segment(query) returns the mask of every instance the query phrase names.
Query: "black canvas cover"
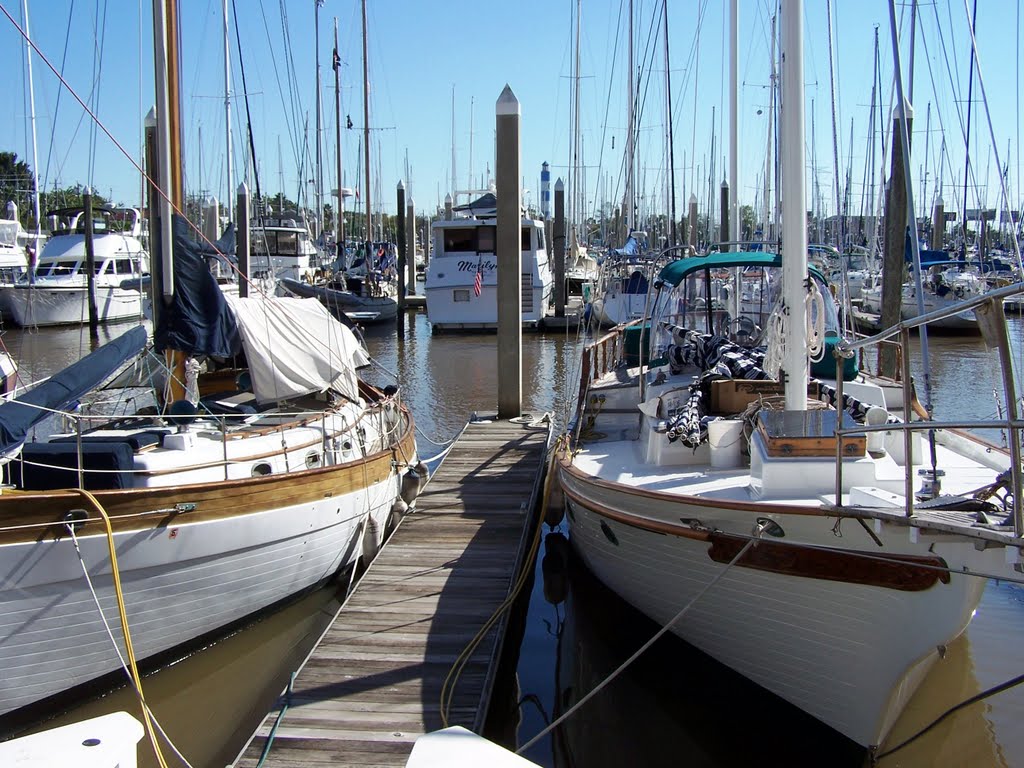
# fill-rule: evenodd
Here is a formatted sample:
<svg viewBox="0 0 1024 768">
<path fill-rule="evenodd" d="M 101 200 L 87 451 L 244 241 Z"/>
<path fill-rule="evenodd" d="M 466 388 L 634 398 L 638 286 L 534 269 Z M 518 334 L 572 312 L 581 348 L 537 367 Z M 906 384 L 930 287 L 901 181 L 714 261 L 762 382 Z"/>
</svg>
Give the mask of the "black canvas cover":
<svg viewBox="0 0 1024 768">
<path fill-rule="evenodd" d="M 182 217 L 175 215 L 173 219 L 174 255 L 174 296 L 170 305 L 163 308 L 154 335 L 154 346 L 157 351 L 173 349 L 197 356 L 206 355 L 222 358 L 232 357 L 240 351 L 241 342 L 236 322 L 226 303 L 222 292 L 208 266 L 208 258 L 218 258 L 217 251 L 224 254 L 234 252 L 235 232 L 230 226 L 216 244 L 217 252 L 204 242 L 194 240 L 189 236 L 190 226 Z M 154 263 L 159 265 L 159 254 L 154 254 Z"/>
</svg>

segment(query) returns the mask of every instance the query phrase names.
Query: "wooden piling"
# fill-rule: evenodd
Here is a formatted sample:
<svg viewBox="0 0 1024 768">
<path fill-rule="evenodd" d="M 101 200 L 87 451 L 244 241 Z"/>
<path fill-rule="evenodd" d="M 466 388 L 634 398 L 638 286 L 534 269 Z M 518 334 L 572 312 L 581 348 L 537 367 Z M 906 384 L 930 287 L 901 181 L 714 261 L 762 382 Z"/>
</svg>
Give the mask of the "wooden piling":
<svg viewBox="0 0 1024 768">
<path fill-rule="evenodd" d="M 396 229 L 398 253 L 398 262 L 397 266 L 398 278 L 398 311 L 396 317 L 397 330 L 400 334 L 404 331 L 406 302 L 406 291 L 405 272 L 408 255 L 406 217 L 405 186 L 401 179 L 397 184 L 396 214 Z"/>
<path fill-rule="evenodd" d="M 238 280 L 239 298 L 248 298 L 251 267 L 250 219 L 251 215 L 249 191 L 247 186 L 244 182 L 239 185 L 237 195 L 237 233 L 236 254 L 238 262 L 239 275 Z"/>
<path fill-rule="evenodd" d="M 94 245 L 94 229 L 92 191 L 90 187 L 86 187 L 83 194 L 84 242 L 86 256 L 87 294 L 89 333 L 91 341 L 98 342 L 98 315 L 95 291 L 95 281 L 96 269 Z"/>
<path fill-rule="evenodd" d="M 521 293 L 522 233 L 520 170 L 520 103 L 507 84 L 496 102 L 496 165 L 497 213 L 496 254 L 497 260 L 498 416 L 504 419 L 519 417 L 522 411 L 522 297 Z"/>
<path fill-rule="evenodd" d="M 561 318 L 565 316 L 566 292 L 565 258 L 566 246 L 565 203 L 564 184 L 560 177 L 555 183 L 554 192 L 554 219 L 552 240 L 554 255 L 555 287 L 555 316 Z"/>
</svg>

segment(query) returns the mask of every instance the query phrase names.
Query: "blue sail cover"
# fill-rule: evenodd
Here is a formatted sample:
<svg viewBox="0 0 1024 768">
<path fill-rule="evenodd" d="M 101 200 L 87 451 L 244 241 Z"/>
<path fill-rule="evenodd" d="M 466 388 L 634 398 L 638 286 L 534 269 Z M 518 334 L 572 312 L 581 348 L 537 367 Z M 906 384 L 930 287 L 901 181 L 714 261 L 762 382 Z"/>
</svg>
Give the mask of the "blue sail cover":
<svg viewBox="0 0 1024 768">
<path fill-rule="evenodd" d="M 189 236 L 189 223 L 177 214 L 173 219 L 174 253 L 174 296 L 171 304 L 164 307 L 154 334 L 154 348 L 161 352 L 169 348 L 195 355 L 208 355 L 223 358 L 232 357 L 240 351 L 241 343 L 236 321 L 226 304 L 223 294 L 208 266 L 208 258 L 218 255 L 207 243 L 192 240 Z M 216 245 L 221 253 L 234 252 L 235 230 L 230 227 Z"/>
<path fill-rule="evenodd" d="M 36 424 L 51 415 L 53 411 L 63 410 L 115 373 L 123 364 L 141 352 L 146 346 L 148 334 L 144 327 L 138 326 L 114 340 L 109 342 L 16 399 L 0 404 L 0 453 L 6 453 L 24 443 L 29 430 Z"/>
<path fill-rule="evenodd" d="M 631 234 L 622 248 L 618 249 L 613 249 L 611 252 L 613 256 L 626 257 L 638 256 L 640 252 L 640 245 L 636 238 Z"/>
</svg>

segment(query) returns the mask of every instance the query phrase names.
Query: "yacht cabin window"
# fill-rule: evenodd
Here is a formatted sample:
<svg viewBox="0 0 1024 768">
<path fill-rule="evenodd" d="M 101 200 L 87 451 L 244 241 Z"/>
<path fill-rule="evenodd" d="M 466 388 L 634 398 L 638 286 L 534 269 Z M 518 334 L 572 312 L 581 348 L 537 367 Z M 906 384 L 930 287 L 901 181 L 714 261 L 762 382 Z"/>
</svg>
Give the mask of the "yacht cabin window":
<svg viewBox="0 0 1024 768">
<path fill-rule="evenodd" d="M 521 230 L 521 251 L 532 251 L 531 238 L 531 227 L 523 227 Z"/>
<path fill-rule="evenodd" d="M 478 227 L 477 234 L 478 240 L 476 250 L 481 253 L 496 253 L 496 227 L 488 226 Z"/>
<path fill-rule="evenodd" d="M 477 240 L 475 227 L 469 227 L 465 228 L 444 228 L 444 252 L 477 252 Z"/>
</svg>

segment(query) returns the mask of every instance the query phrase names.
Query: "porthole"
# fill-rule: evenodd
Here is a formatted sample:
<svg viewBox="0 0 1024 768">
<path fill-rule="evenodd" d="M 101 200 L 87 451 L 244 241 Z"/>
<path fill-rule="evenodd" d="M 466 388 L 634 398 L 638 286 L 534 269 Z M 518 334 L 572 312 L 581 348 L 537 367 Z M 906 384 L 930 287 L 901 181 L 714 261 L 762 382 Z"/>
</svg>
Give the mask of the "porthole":
<svg viewBox="0 0 1024 768">
<path fill-rule="evenodd" d="M 267 476 L 272 474 L 272 467 L 267 463 L 260 463 L 253 466 L 251 473 L 251 477 L 258 477 Z"/>
<path fill-rule="evenodd" d="M 311 451 L 306 455 L 305 464 L 307 469 L 314 469 L 320 467 L 322 464 L 322 458 L 319 452 Z"/>
</svg>

